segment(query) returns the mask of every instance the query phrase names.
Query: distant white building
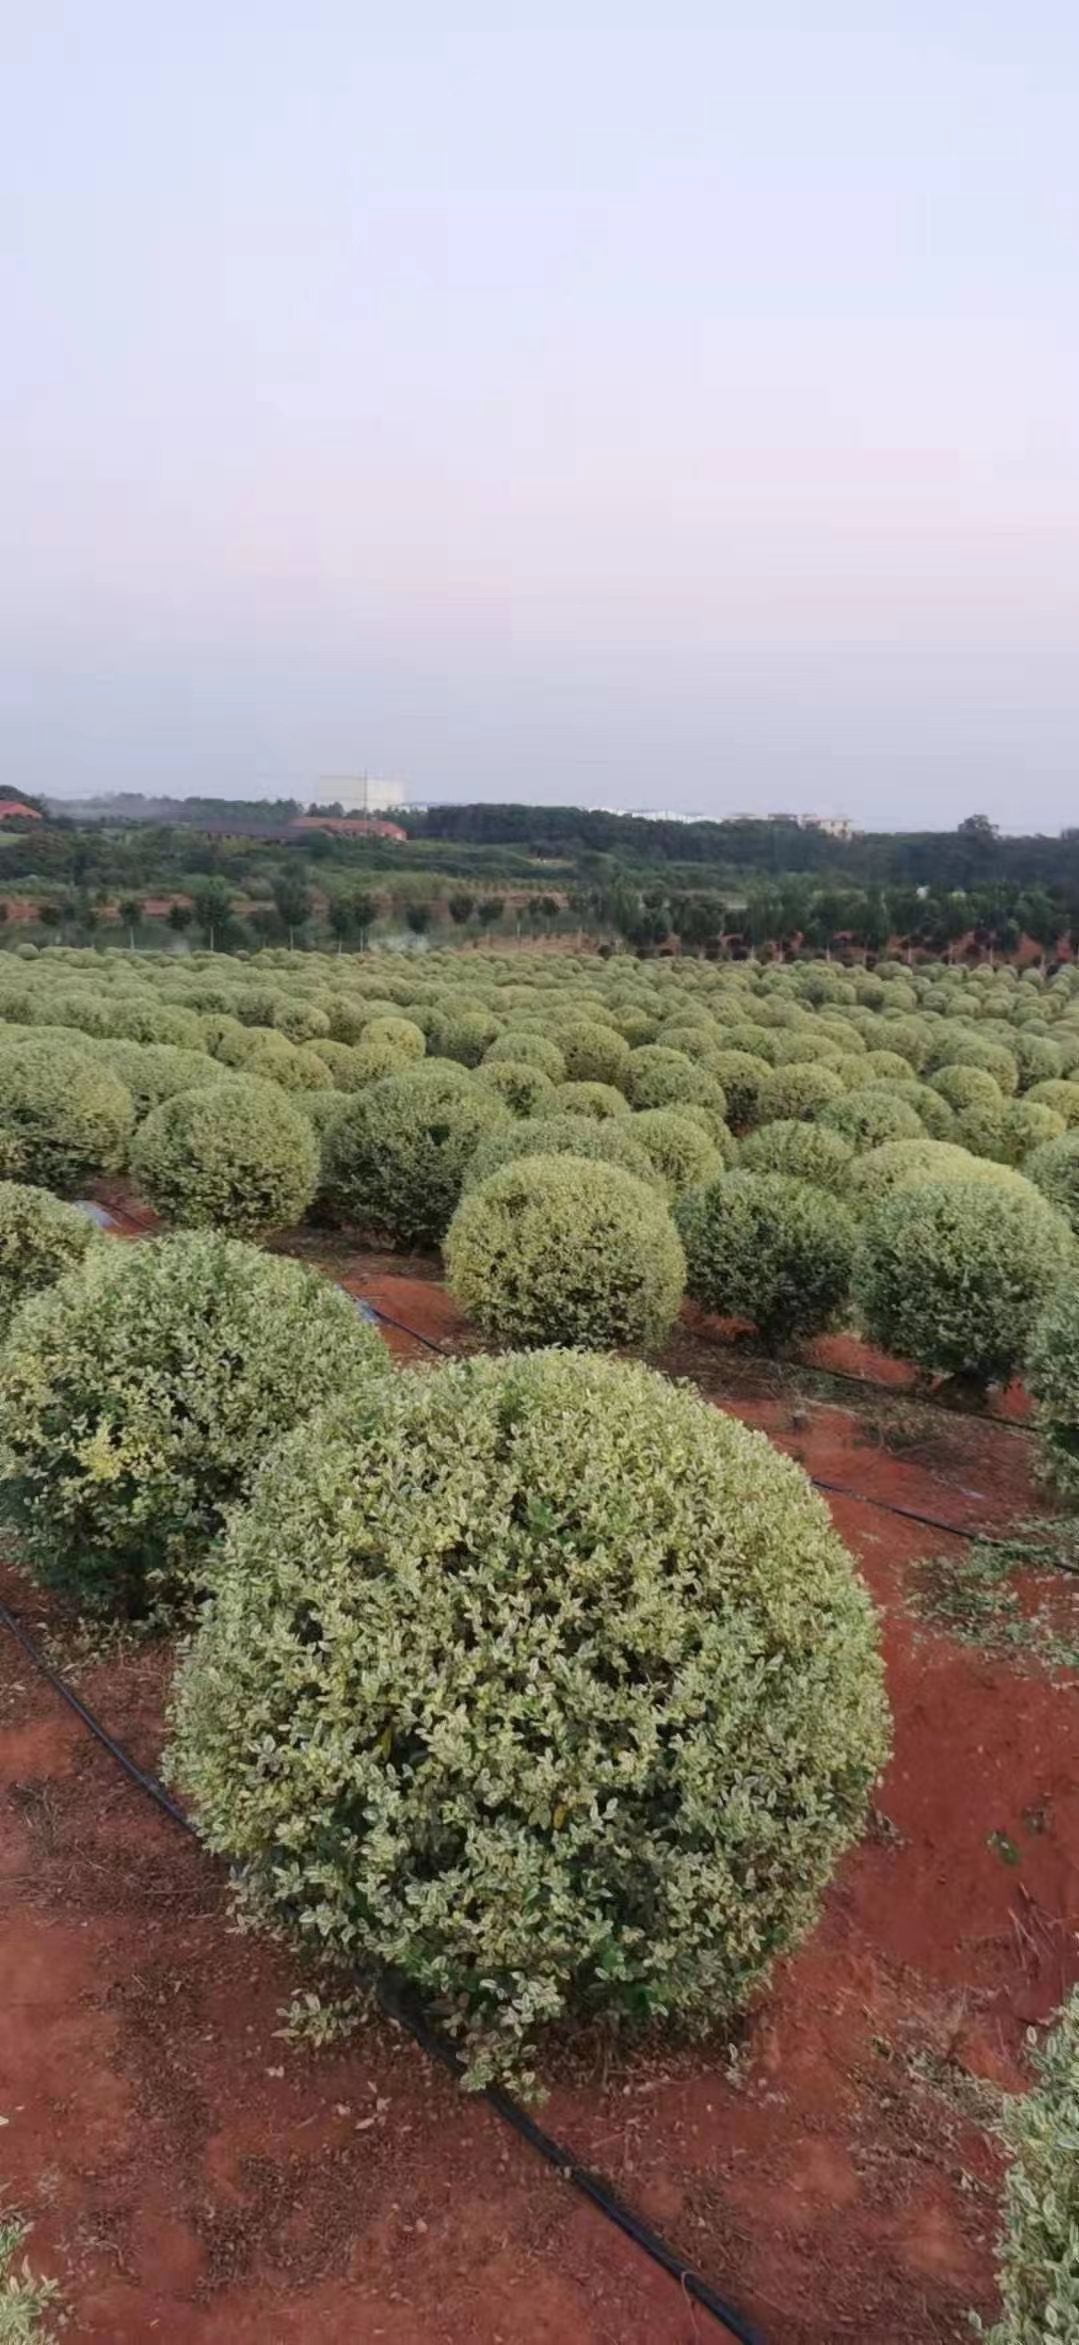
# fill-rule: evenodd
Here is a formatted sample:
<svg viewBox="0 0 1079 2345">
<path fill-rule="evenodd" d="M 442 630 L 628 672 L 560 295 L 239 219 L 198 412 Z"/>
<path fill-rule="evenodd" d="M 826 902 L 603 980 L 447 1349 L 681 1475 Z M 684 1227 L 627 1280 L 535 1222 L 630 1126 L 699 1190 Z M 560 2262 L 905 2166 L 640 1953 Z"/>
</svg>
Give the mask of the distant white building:
<svg viewBox="0 0 1079 2345">
<path fill-rule="evenodd" d="M 345 814 L 376 814 L 393 813 L 403 808 L 407 802 L 403 783 L 363 775 L 353 776 L 321 777 L 312 796 L 321 805 L 339 803 Z"/>
</svg>

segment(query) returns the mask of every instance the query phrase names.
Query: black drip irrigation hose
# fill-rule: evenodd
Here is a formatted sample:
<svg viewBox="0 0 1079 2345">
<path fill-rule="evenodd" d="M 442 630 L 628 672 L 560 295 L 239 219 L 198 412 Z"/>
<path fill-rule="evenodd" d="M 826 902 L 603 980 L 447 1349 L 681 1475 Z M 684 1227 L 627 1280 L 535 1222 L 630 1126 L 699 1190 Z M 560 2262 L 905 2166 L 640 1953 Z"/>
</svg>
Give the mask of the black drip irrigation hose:
<svg viewBox="0 0 1079 2345">
<path fill-rule="evenodd" d="M 491 2084 L 479 2094 L 496 2116 L 679 2285 L 685 2295 L 709 2313 L 741 2345 L 763 2345 L 762 2334 L 701 2275 L 692 2268 L 606 2181 L 578 2162 L 569 2150 L 539 2126 L 503 2088 Z M 39 1673 L 128 1778 L 172 1822 L 197 1841 L 196 1827 L 156 1777 L 142 1768 L 48 1660 L 9 1607 L 0 1600 L 0 1621 Z M 382 2013 L 409 2033 L 420 2048 L 459 2080 L 463 2073 L 463 2061 L 445 2035 L 427 2020 L 410 1985 L 400 1975 L 384 1971 L 373 1983 Z"/>
</svg>

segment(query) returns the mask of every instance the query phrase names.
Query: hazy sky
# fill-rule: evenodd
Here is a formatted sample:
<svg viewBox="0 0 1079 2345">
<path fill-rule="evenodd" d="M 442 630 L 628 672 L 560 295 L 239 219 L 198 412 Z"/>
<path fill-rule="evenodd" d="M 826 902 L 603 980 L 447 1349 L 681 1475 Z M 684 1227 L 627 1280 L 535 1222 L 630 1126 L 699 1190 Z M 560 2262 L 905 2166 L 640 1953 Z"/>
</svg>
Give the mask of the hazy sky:
<svg viewBox="0 0 1079 2345">
<path fill-rule="evenodd" d="M 309 794 L 326 772 L 400 775 L 416 797 L 512 796 L 722 811 L 814 806 L 882 825 L 955 819 L 978 807 L 1011 827 L 1079 821 L 1079 16 L 1068 0 L 755 0 L 573 0 L 425 0 L 245 0 L 156 8 L 141 0 L 9 0 L 0 47 L 0 472 L 0 740 L 5 784 L 75 793 L 99 787 Z"/>
</svg>

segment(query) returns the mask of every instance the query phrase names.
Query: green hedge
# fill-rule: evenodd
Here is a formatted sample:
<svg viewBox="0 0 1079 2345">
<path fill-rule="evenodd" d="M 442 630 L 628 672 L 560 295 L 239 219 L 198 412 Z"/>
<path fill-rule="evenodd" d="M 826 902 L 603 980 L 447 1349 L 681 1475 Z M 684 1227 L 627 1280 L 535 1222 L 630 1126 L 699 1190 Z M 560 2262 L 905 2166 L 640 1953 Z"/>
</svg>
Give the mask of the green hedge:
<svg viewBox="0 0 1079 2345">
<path fill-rule="evenodd" d="M 207 1841 L 238 1869 L 243 1903 L 348 1964 L 395 1966 L 460 2036 L 471 2084 L 527 2071 L 540 2029 L 566 2016 L 722 2028 L 811 1925 L 837 1857 L 858 1832 L 889 1739 L 873 1611 L 850 1560 L 800 1469 L 738 1423 L 645 1369 L 556 1352 L 467 1361 L 396 1381 L 384 1409 L 299 1432 L 267 1461 L 251 1503 L 233 1519 L 218 1589 L 177 1681 L 170 1766 Z"/>
</svg>

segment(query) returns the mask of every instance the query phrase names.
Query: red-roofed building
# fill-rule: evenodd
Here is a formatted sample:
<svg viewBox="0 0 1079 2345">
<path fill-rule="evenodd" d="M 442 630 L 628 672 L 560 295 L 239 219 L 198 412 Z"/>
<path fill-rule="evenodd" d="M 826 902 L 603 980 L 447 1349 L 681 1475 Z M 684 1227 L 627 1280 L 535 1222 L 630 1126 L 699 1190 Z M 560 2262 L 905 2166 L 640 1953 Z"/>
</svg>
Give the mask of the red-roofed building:
<svg viewBox="0 0 1079 2345">
<path fill-rule="evenodd" d="M 42 820 L 41 811 L 13 798 L 0 798 L 0 820 L 19 818 L 35 821 Z"/>
</svg>

